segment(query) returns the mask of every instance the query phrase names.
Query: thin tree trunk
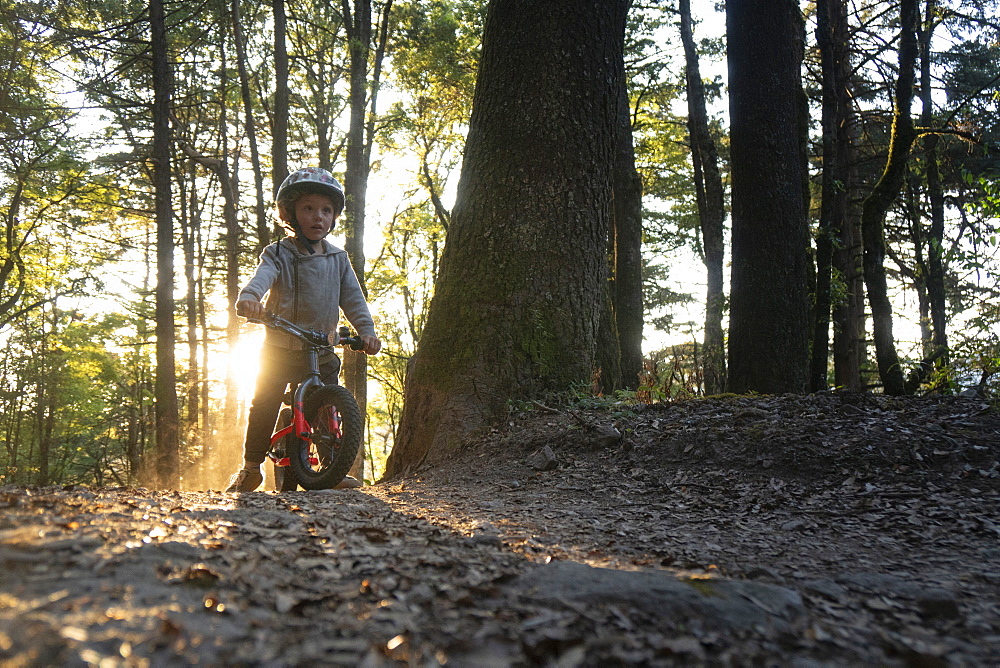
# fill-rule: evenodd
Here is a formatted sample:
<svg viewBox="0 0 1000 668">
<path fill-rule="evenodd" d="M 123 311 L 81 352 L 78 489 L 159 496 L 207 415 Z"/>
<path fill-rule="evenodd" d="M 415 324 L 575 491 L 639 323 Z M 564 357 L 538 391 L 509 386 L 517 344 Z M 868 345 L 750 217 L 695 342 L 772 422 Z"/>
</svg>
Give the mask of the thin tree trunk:
<svg viewBox="0 0 1000 668">
<path fill-rule="evenodd" d="M 928 294 L 928 264 L 925 255 L 926 236 L 923 230 L 920 199 L 921 191 L 915 175 L 911 175 L 909 186 L 906 195 L 905 217 L 910 233 L 910 240 L 913 246 L 913 267 L 889 249 L 889 254 L 896 264 L 899 272 L 910 281 L 918 299 L 918 309 L 922 356 L 926 361 L 934 355 L 933 335 Z"/>
<path fill-rule="evenodd" d="M 232 173 L 229 162 L 228 103 L 222 101 L 219 125 L 220 147 L 218 160 L 201 162 L 215 173 L 223 199 L 223 218 L 225 229 L 225 280 L 227 304 L 226 321 L 226 341 L 228 354 L 233 355 L 239 339 L 241 321 L 234 310 L 240 287 L 240 264 L 239 260 L 241 229 L 238 217 L 239 195 L 238 170 Z M 239 392 L 233 365 L 228 364 L 225 381 L 224 410 L 226 421 L 220 428 L 221 444 L 212 442 L 212 451 L 207 460 L 208 466 L 218 466 L 229 451 L 236 448 L 226 447 L 239 442 L 241 421 L 235 419 L 239 402 Z M 262 176 L 259 161 L 253 165 L 256 190 L 258 246 L 261 251 L 266 240 L 267 225 L 263 207 Z M 248 89 L 242 101 L 246 109 L 248 140 L 251 145 L 252 161 L 257 152 L 251 113 L 253 108 L 245 106 L 250 102 Z M 220 85 L 223 91 L 228 90 L 228 81 L 224 78 Z M 192 347 L 191 356 L 197 358 L 197 350 Z M 238 20 L 238 12 L 233 16 Z"/>
<path fill-rule="evenodd" d="M 349 105 L 350 113 L 346 152 L 345 187 L 346 203 L 345 214 L 345 247 L 363 291 L 367 297 L 365 267 L 364 240 L 367 186 L 370 173 L 371 150 L 375 128 L 377 94 L 392 2 L 388 1 L 383 5 L 380 36 L 371 82 L 368 77 L 368 63 L 372 37 L 372 0 L 355 0 L 353 12 L 349 0 L 342 0 L 342 8 L 349 45 L 349 80 L 350 84 Z M 363 354 L 345 350 L 343 369 L 344 386 L 355 396 L 363 415 L 367 415 L 367 359 Z M 364 478 L 365 446 L 359 452 L 350 474 L 359 479 Z M 371 92 L 370 108 L 368 94 L 369 88 Z"/>
<path fill-rule="evenodd" d="M 824 94 L 830 92 L 833 96 L 834 118 L 832 122 L 833 144 L 830 157 L 824 156 L 823 188 L 821 216 L 830 215 L 830 233 L 836 241 L 831 258 L 832 267 L 838 272 L 843 288 L 843 298 L 835 303 L 831 302 L 834 327 L 833 352 L 835 386 L 857 391 L 861 389 L 861 361 L 864 356 L 862 333 L 864 321 L 864 294 L 859 219 L 851 205 L 851 191 L 856 185 L 853 161 L 856 121 L 852 105 L 850 46 L 847 6 L 845 0 L 824 0 L 825 10 L 817 6 L 817 14 L 821 13 L 826 24 L 821 50 L 829 49 L 832 56 L 828 64 L 824 52 Z M 817 357 L 814 353 L 813 378 L 819 378 Z M 828 131 L 824 115 L 824 132 Z M 824 114 L 827 102 L 824 98 Z M 830 181 L 826 181 L 829 170 Z"/>
<path fill-rule="evenodd" d="M 926 248 L 929 241 L 923 225 L 921 200 L 922 192 L 917 175 L 911 172 L 907 185 L 905 212 L 905 219 L 908 224 L 914 252 L 912 267 L 888 246 L 888 254 L 895 263 L 900 274 L 909 281 L 917 294 L 921 348 L 921 359 L 919 364 L 906 375 L 905 390 L 907 394 L 915 393 L 931 375 L 947 349 L 935 346 L 929 292 L 929 272 Z"/>
<path fill-rule="evenodd" d="M 130 451 L 128 455 L 132 479 L 143 484 L 155 484 L 155 457 L 147 457 L 147 453 L 156 446 L 151 440 L 151 433 L 155 431 L 155 398 L 152 404 L 147 404 L 147 397 L 155 394 L 155 380 L 147 363 L 146 346 L 151 340 L 155 331 L 155 319 L 153 323 L 154 330 L 151 332 L 148 318 L 140 318 L 136 325 L 136 342 L 132 350 L 132 356 L 136 381 L 130 388 L 133 409 L 131 422 L 133 429 L 129 442 Z M 148 225 L 145 230 L 142 247 L 143 257 L 143 274 L 140 294 L 147 295 L 155 292 L 155 234 Z"/>
<path fill-rule="evenodd" d="M 287 161 L 288 118 L 289 108 L 289 92 L 288 88 L 289 64 L 286 43 L 286 17 L 284 0 L 272 0 L 272 8 L 274 23 L 274 55 L 275 77 L 274 112 L 272 127 L 272 192 L 276 193 L 282 182 L 289 172 Z"/>
<path fill-rule="evenodd" d="M 372 63 L 373 68 L 370 83 L 370 94 L 368 115 L 365 125 L 365 134 L 364 163 L 370 166 L 372 148 L 374 143 L 376 128 L 378 94 L 380 89 L 383 64 L 388 39 L 389 23 L 393 0 L 383 0 L 378 26 L 379 37 Z"/>
<path fill-rule="evenodd" d="M 157 485 L 176 489 L 179 479 L 180 467 L 179 419 L 176 383 L 174 303 L 174 250 L 171 187 L 171 131 L 169 123 L 171 99 L 171 74 L 169 66 L 163 0 L 149 0 L 154 97 L 153 106 L 153 147 L 152 154 L 157 230 L 157 271 L 155 317 L 156 323 L 156 467 Z"/>
<path fill-rule="evenodd" d="M 626 389 L 637 389 L 643 361 L 642 345 L 643 341 L 644 309 L 642 293 L 642 181 L 636 169 L 628 90 L 623 84 L 619 94 L 613 218 L 614 240 L 613 292 L 615 321 L 620 351 L 620 386 Z"/>
<path fill-rule="evenodd" d="M 185 438 L 192 447 L 196 447 L 200 441 L 199 421 L 200 413 L 200 395 L 199 391 L 200 371 L 198 352 L 197 289 L 195 273 L 194 227 L 198 224 L 199 217 L 198 206 L 200 199 L 192 187 L 190 195 L 186 192 L 185 179 L 179 179 L 178 201 L 186 204 L 180 208 L 180 228 L 184 262 L 186 337 L 188 353 L 188 365 L 185 386 L 186 402 L 183 421 Z M 196 167 L 192 164 L 187 172 L 191 183 L 196 183 Z"/>
<path fill-rule="evenodd" d="M 259 153 L 249 78 L 246 61 L 245 47 L 240 12 L 240 0 L 232 0 L 232 13 L 234 41 L 240 85 L 240 91 L 243 108 L 244 127 L 249 147 L 255 186 L 255 205 L 257 242 L 254 255 L 258 257 L 270 240 L 270 226 L 267 215 L 263 184 L 264 180 Z"/>
<path fill-rule="evenodd" d="M 424 146 L 421 155 L 421 166 L 420 177 L 429 194 L 436 218 L 441 225 L 446 234 L 450 223 L 450 213 L 444 205 L 436 188 L 432 177 L 428 160 L 428 155 L 430 152 L 430 146 Z"/>
<path fill-rule="evenodd" d="M 834 336 L 834 366 L 835 386 L 859 392 L 863 387 L 861 372 L 866 358 L 864 290 L 860 225 L 860 217 L 849 209 L 844 221 L 838 245 L 834 252 L 834 265 L 840 273 L 844 287 L 845 297 L 833 306 Z"/>
<path fill-rule="evenodd" d="M 223 217 L 225 229 L 225 281 L 227 304 L 227 315 L 226 336 L 227 348 L 230 352 L 234 351 L 239 339 L 240 323 L 235 308 L 240 288 L 239 261 L 239 248 L 240 228 L 237 209 L 238 183 L 236 179 L 231 173 L 225 158 L 228 143 L 224 120 L 221 129 L 223 159 L 212 158 L 201 155 L 184 143 L 181 148 L 189 158 L 216 174 L 223 199 Z M 239 392 L 235 378 L 230 370 L 226 376 L 223 413 L 227 416 L 237 415 L 238 396 Z M 227 424 L 223 426 L 223 441 L 235 441 L 238 437 L 236 433 L 237 421 L 227 419 Z M 192 349 L 191 354 L 196 359 L 196 349 Z"/>
<path fill-rule="evenodd" d="M 240 441 L 236 438 L 225 447 L 217 447 L 218 443 L 211 446 L 208 467 L 209 476 L 205 482 L 214 485 L 223 481 L 221 472 L 235 469 L 240 455 Z M 198 280 L 199 298 L 196 303 L 200 328 L 203 334 L 199 352 L 202 362 L 202 369 L 209 369 L 211 342 L 208 335 L 209 329 L 205 293 L 204 280 Z M 215 432 L 215 420 L 210 410 L 210 387 L 208 382 L 201 382 L 200 389 L 201 425 L 206 435 Z M 196 248 L 201 267 L 205 267 L 205 243 L 204 245 L 200 226 L 196 233 Z M 232 461 L 223 461 L 229 452 L 233 453 Z M 233 420 L 238 424 L 242 424 L 242 420 Z"/>
<path fill-rule="evenodd" d="M 948 348 L 944 258 L 944 195 L 938 165 L 938 151 L 939 135 L 931 133 L 925 136 L 922 141 L 925 160 L 928 197 L 930 204 L 930 227 L 927 240 L 928 248 L 927 296 L 932 330 L 933 349 L 929 355 L 936 358 L 939 366 L 948 365 Z M 931 74 L 931 44 L 935 22 L 936 0 L 927 0 L 924 24 L 920 34 L 921 60 L 921 100 L 922 104 L 921 123 L 924 128 L 930 127 L 933 121 L 932 81 Z"/>
<path fill-rule="evenodd" d="M 43 372 L 39 378 L 36 408 L 38 448 L 37 472 L 34 482 L 41 487 L 50 484 L 50 460 L 55 409 L 54 402 L 54 381 L 52 369 L 55 365 L 53 357 L 55 353 L 51 348 L 49 340 L 50 334 L 55 325 L 55 316 L 53 311 L 53 322 L 51 328 L 46 322 L 47 318 L 43 310 L 41 314 L 41 339 L 40 343 Z"/>
<path fill-rule="evenodd" d="M 814 298 L 814 327 L 811 350 L 810 391 L 815 392 L 826 389 L 828 382 L 832 274 L 834 242 L 839 222 L 836 218 L 838 203 L 838 188 L 842 190 L 843 182 L 838 183 L 838 151 L 841 147 L 838 141 L 837 124 L 840 120 L 837 65 L 838 55 L 834 39 L 831 13 L 837 9 L 830 0 L 816 0 L 816 38 L 821 56 L 822 80 L 822 108 L 821 117 L 822 139 L 822 163 L 820 215 L 816 240 L 816 288 Z"/>
<path fill-rule="evenodd" d="M 355 0 L 353 13 L 348 0 L 342 0 L 345 26 L 349 43 L 349 105 L 350 113 L 346 152 L 345 183 L 346 206 L 344 214 L 345 222 L 345 247 L 364 293 L 367 297 L 365 273 L 364 237 L 367 184 L 370 166 L 365 159 L 365 138 L 368 61 L 371 39 L 371 0 Z M 355 396 L 363 415 L 367 415 L 367 360 L 363 354 L 345 350 L 342 375 L 345 387 Z M 356 478 L 363 479 L 364 463 L 366 444 L 363 443 L 350 473 Z"/>
<path fill-rule="evenodd" d="M 886 274 L 884 265 L 885 255 L 884 221 L 889 209 L 901 191 L 906 172 L 908 154 L 916 137 L 910 110 L 913 93 L 917 52 L 916 32 L 918 21 L 917 0 L 900 0 L 901 30 L 899 53 L 899 69 L 889 150 L 884 172 L 864 202 L 862 212 L 862 233 L 864 248 L 864 267 L 865 281 L 872 313 L 873 333 L 879 374 L 885 394 L 894 395 L 905 394 L 904 377 L 895 345 L 893 334 L 892 307 L 889 299 Z"/>
<path fill-rule="evenodd" d="M 709 128 L 706 102 L 698 55 L 694 39 L 690 5 L 690 0 L 680 0 L 680 28 L 685 54 L 688 107 L 688 124 L 695 177 L 696 193 L 707 274 L 707 285 L 703 359 L 706 394 L 719 394 L 725 389 L 726 367 L 724 333 L 722 325 L 725 305 L 724 282 L 724 189 L 718 163 L 717 149 Z"/>
<path fill-rule="evenodd" d="M 43 411 L 40 423 L 39 446 L 39 467 L 36 482 L 39 486 L 47 486 L 53 482 L 50 476 L 50 461 L 56 413 L 55 407 L 52 403 L 51 388 L 47 387 L 44 398 L 40 405 Z"/>
</svg>

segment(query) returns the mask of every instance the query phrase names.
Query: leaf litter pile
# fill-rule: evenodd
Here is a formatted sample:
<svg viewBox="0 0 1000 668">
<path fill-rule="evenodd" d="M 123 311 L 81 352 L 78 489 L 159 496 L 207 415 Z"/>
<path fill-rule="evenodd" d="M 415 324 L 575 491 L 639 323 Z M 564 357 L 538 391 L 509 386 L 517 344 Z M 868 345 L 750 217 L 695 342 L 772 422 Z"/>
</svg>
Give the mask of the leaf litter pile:
<svg viewBox="0 0 1000 668">
<path fill-rule="evenodd" d="M 705 399 L 619 411 L 538 405 L 463 449 L 448 465 L 360 490 L 284 493 L 175 492 L 125 488 L 0 487 L 0 663 L 7 665 L 354 665 L 561 666 L 732 664 L 736 665 L 1000 665 L 1000 413 L 986 401 L 955 398 L 896 399 L 866 395 L 826 395 Z"/>
</svg>

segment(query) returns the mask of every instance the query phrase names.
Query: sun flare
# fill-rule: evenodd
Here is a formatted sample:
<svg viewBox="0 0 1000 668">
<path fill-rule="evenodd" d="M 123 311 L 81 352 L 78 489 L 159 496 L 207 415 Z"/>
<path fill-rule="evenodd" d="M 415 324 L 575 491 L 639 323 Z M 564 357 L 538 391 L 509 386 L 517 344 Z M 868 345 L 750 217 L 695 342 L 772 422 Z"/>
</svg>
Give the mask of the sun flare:
<svg viewBox="0 0 1000 668">
<path fill-rule="evenodd" d="M 264 337 L 263 327 L 244 330 L 230 353 L 228 363 L 231 376 L 235 381 L 239 392 L 240 399 L 244 402 L 249 402 L 253 395 L 259 367 L 259 353 Z"/>
</svg>

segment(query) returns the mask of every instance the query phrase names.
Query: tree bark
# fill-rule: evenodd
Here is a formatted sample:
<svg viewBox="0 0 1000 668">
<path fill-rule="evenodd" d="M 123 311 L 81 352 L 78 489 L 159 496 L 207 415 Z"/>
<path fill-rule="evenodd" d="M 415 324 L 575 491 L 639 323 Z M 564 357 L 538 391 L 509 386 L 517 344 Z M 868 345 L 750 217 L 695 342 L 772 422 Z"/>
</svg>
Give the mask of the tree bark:
<svg viewBox="0 0 1000 668">
<path fill-rule="evenodd" d="M 168 57 L 163 0 L 150 0 L 149 9 L 154 96 L 153 107 L 153 139 L 152 154 L 157 232 L 157 271 L 155 317 L 156 323 L 156 379 L 155 386 L 156 408 L 156 473 L 158 486 L 175 488 L 179 481 L 179 416 L 176 383 L 174 303 L 174 250 L 171 184 L 171 131 L 169 123 L 171 98 L 171 74 Z"/>
<path fill-rule="evenodd" d="M 605 300 L 605 305 L 601 312 L 598 329 L 597 345 L 590 390 L 595 396 L 609 394 L 622 387 L 622 371 L 621 366 L 622 352 L 618 328 L 616 322 L 616 311 L 614 302 L 613 283 L 609 281 L 610 288 Z M 614 225 L 612 221 L 609 231 L 614 237 Z M 612 260 L 614 255 L 612 250 L 611 254 Z"/>
<path fill-rule="evenodd" d="M 727 4 L 727 30 L 730 94 L 732 187 L 732 271 L 728 389 L 736 393 L 752 391 L 767 393 L 800 392 L 807 388 L 809 323 L 808 280 L 808 238 L 799 129 L 801 123 L 800 38 L 801 22 L 797 3 L 786 0 L 730 0 Z"/>
<path fill-rule="evenodd" d="M 889 151 L 884 171 L 872 191 L 865 199 L 862 210 L 862 235 L 864 247 L 864 275 L 872 317 L 876 359 L 884 394 L 900 395 L 905 393 L 905 383 L 893 336 L 892 307 L 888 295 L 887 279 L 884 265 L 885 255 L 884 223 L 887 212 L 900 193 L 906 173 L 907 157 L 916 135 L 910 110 L 913 93 L 917 47 L 916 31 L 918 21 L 917 0 L 900 0 L 901 31 L 899 49 L 899 71 L 894 102 L 894 109 Z"/>
<path fill-rule="evenodd" d="M 853 178 L 851 166 L 853 113 L 850 80 L 850 47 L 846 5 L 843 0 L 818 0 L 816 5 L 817 23 L 817 42 L 821 55 L 822 79 L 822 163 L 820 220 L 816 243 L 817 275 L 810 375 L 810 390 L 815 392 L 828 387 L 831 311 L 834 311 L 835 330 L 843 335 L 841 365 L 848 360 L 849 350 L 856 350 L 859 344 L 855 321 L 849 315 L 853 310 L 849 304 L 834 305 L 832 297 L 833 269 L 837 266 L 845 283 L 855 273 L 850 250 L 855 246 L 849 214 L 849 188 Z M 860 368 L 854 359 L 854 370 L 847 373 L 837 373 L 838 357 L 834 352 L 835 385 L 860 389 Z M 848 287 L 848 302 L 854 297 Z M 842 377 L 852 378 L 846 382 L 841 382 Z"/>
<path fill-rule="evenodd" d="M 287 160 L 289 97 L 288 83 L 289 71 L 289 62 L 286 44 L 286 17 L 284 0 L 272 0 L 272 8 L 274 24 L 274 56 L 275 78 L 274 111 L 272 126 L 272 192 L 276 193 L 279 187 L 289 172 Z"/>
<path fill-rule="evenodd" d="M 375 128 L 374 123 L 378 87 L 392 1 L 384 3 L 381 19 L 382 29 L 375 60 L 373 75 L 369 83 L 368 64 L 372 38 L 372 0 L 355 0 L 353 12 L 349 0 L 342 0 L 343 18 L 349 46 L 350 117 L 347 141 L 345 173 L 345 247 L 363 290 L 367 297 L 364 244 L 367 186 L 370 173 L 370 154 Z M 354 395 L 363 414 L 367 416 L 367 358 L 360 353 L 345 350 L 342 374 L 345 386 Z M 350 474 L 359 479 L 363 479 L 365 454 L 363 445 L 358 454 Z M 369 87 L 372 91 L 369 110 L 367 106 Z"/>
<path fill-rule="evenodd" d="M 346 205 L 344 216 L 345 224 L 345 247 L 363 290 L 367 297 L 365 274 L 364 235 L 367 185 L 370 166 L 365 160 L 365 118 L 366 114 L 368 59 L 371 40 L 371 0 L 355 0 L 352 13 L 348 0 L 343 0 L 344 22 L 348 38 L 350 92 L 349 97 L 350 112 L 346 154 L 345 183 Z M 345 350 L 342 373 L 344 386 L 354 395 L 363 415 L 367 415 L 367 360 L 363 354 Z M 363 479 L 365 448 L 363 443 L 350 474 L 359 479 Z"/>
<path fill-rule="evenodd" d="M 703 364 L 706 394 L 718 394 L 725 390 L 726 368 L 724 333 L 722 325 L 725 305 L 724 282 L 724 190 L 718 163 L 717 149 L 709 128 L 707 108 L 697 49 L 694 41 L 690 0 L 679 0 L 680 30 L 685 54 L 688 109 L 688 125 L 695 178 L 696 194 L 707 275 L 707 282 Z"/>
<path fill-rule="evenodd" d="M 195 164 L 190 164 L 185 178 L 178 178 L 178 200 L 180 204 L 178 220 L 183 261 L 185 329 L 186 344 L 188 356 L 186 374 L 184 382 L 184 409 L 181 435 L 190 448 L 197 449 L 202 440 L 203 431 L 199 429 L 201 372 L 199 363 L 198 346 L 199 335 L 197 318 L 199 290 L 196 269 L 204 258 L 196 258 L 196 247 L 195 240 L 200 223 L 199 203 L 202 198 L 195 188 L 186 188 L 187 181 L 197 184 L 197 169 Z M 199 465 L 203 466 L 206 459 L 204 451 Z"/>
<path fill-rule="evenodd" d="M 845 293 L 843 299 L 833 305 L 834 339 L 833 345 L 834 365 L 834 382 L 837 387 L 858 391 L 863 389 L 861 373 L 866 355 L 866 347 L 864 338 L 865 316 L 860 220 L 856 207 L 849 205 L 840 232 L 839 242 L 833 256 L 833 263 L 840 275 Z M 846 182 L 848 199 L 856 184 L 852 169 Z"/>
<path fill-rule="evenodd" d="M 538 4 L 517 0 L 492 0 L 487 15 L 482 54 L 461 178 L 435 292 L 424 331 L 407 376 L 404 409 L 394 449 L 387 463 L 387 477 L 393 477 L 427 463 L 445 459 L 470 436 L 480 433 L 506 416 L 508 402 L 589 383 L 593 369 L 599 321 L 606 300 L 607 248 L 612 201 L 617 114 L 627 0 L 559 0 Z"/>
<path fill-rule="evenodd" d="M 821 0 L 817 5 L 817 40 L 821 52 L 823 77 L 823 165 L 820 221 L 821 235 L 830 245 L 830 270 L 829 285 L 832 292 L 834 269 L 841 280 L 843 297 L 834 303 L 831 293 L 828 299 L 834 327 L 833 350 L 834 386 L 855 390 L 861 390 L 862 331 L 864 319 L 863 294 L 858 217 L 851 205 L 851 191 L 856 185 L 853 162 L 856 121 L 852 105 L 853 96 L 851 82 L 850 39 L 846 1 L 842 0 Z M 817 303 L 810 378 L 812 391 L 825 386 L 828 366 L 829 322 L 824 324 L 821 319 L 827 312 L 823 297 L 817 289 Z M 824 275 L 825 249 L 817 249 L 819 282 L 828 280 Z"/>
<path fill-rule="evenodd" d="M 629 101 L 627 87 L 622 85 L 619 92 L 616 161 L 614 176 L 613 241 L 613 299 L 615 324 L 619 354 L 619 379 L 614 386 L 633 390 L 638 388 L 643 359 L 642 351 L 644 314 L 642 291 L 642 181 L 636 169 Z"/>
<path fill-rule="evenodd" d="M 256 247 L 253 257 L 258 257 L 270 240 L 272 230 L 268 220 L 263 184 L 263 171 L 261 166 L 249 79 L 246 61 L 245 45 L 240 14 L 240 0 L 232 0 L 231 10 L 233 25 L 233 34 L 240 85 L 240 92 L 243 109 L 244 128 L 250 152 L 255 188 Z"/>
<path fill-rule="evenodd" d="M 938 165 L 938 151 L 939 135 L 931 133 L 923 138 L 922 145 L 926 166 L 926 176 L 928 199 L 930 203 L 930 224 L 927 238 L 928 250 L 927 294 L 932 332 L 932 350 L 927 357 L 935 357 L 939 366 L 948 364 L 947 305 L 945 286 L 944 245 L 944 214 L 945 198 Z M 929 128 L 933 122 L 932 78 L 931 73 L 931 45 L 935 22 L 935 0 L 927 0 L 924 26 L 920 32 L 921 64 L 921 100 L 922 106 L 921 121 L 922 127 Z"/>
</svg>

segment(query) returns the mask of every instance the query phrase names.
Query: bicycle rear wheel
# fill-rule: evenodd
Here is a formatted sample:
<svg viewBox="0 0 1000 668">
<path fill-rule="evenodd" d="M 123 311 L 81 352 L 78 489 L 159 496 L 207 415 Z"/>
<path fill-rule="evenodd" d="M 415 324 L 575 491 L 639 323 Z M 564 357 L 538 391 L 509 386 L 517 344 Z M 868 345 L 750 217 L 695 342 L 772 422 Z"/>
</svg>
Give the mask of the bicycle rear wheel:
<svg viewBox="0 0 1000 668">
<path fill-rule="evenodd" d="M 364 425 L 363 416 L 353 396 L 346 388 L 338 385 L 326 385 L 315 390 L 305 399 L 305 415 L 311 429 L 311 440 L 289 439 L 290 445 L 288 453 L 291 459 L 291 468 L 299 485 L 308 490 L 329 489 L 341 482 L 350 470 L 362 442 Z"/>
</svg>

